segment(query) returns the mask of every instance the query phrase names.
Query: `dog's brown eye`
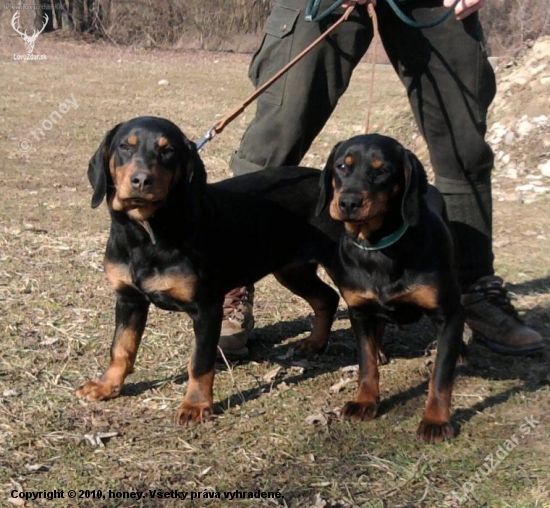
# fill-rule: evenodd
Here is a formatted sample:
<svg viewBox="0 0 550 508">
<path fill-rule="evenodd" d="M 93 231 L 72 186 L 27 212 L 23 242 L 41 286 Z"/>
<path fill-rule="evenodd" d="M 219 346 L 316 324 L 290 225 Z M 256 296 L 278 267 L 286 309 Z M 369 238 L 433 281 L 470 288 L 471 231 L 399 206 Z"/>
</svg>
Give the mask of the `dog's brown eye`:
<svg viewBox="0 0 550 508">
<path fill-rule="evenodd" d="M 175 150 L 174 148 L 170 146 L 167 146 L 163 148 L 160 154 L 162 158 L 168 158 L 172 156 L 175 152 Z"/>
<path fill-rule="evenodd" d="M 130 151 L 131 149 L 129 144 L 125 143 L 121 143 L 119 146 L 119 149 L 123 151 Z"/>
<path fill-rule="evenodd" d="M 350 169 L 348 165 L 344 163 L 341 163 L 336 165 L 336 169 L 340 172 L 345 173 L 345 174 L 349 173 Z"/>
</svg>

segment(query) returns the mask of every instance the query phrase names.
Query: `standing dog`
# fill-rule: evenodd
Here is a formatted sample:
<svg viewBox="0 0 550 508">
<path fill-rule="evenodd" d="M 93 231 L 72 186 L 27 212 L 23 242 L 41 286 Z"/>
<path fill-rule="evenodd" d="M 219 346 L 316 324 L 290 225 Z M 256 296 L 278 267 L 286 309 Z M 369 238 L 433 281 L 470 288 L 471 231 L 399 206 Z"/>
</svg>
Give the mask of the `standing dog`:
<svg viewBox="0 0 550 508">
<path fill-rule="evenodd" d="M 326 214 L 315 215 L 320 171 L 303 168 L 280 168 L 229 179 L 213 185 L 206 185 L 206 172 L 195 147 L 173 123 L 161 118 L 140 117 L 118 125 L 107 134 L 89 164 L 88 177 L 93 188 L 92 207 L 97 207 L 106 198 L 111 217 L 111 228 L 105 256 L 105 272 L 116 293 L 115 330 L 109 366 L 100 378 L 88 381 L 77 391 L 77 395 L 88 400 L 110 399 L 119 395 L 125 378 L 132 372 L 151 302 L 162 309 L 187 312 L 192 317 L 195 334 L 195 347 L 188 365 L 189 382 L 186 396 L 177 413 L 178 423 L 200 422 L 210 417 L 213 410 L 214 367 L 222 319 L 224 295 L 233 288 L 248 285 L 271 273 L 287 288 L 308 301 L 314 311 L 315 319 L 311 336 L 302 343 L 302 350 L 315 351 L 326 343 L 339 298 L 336 292 L 316 276 L 317 263 L 329 265 L 337 244 L 340 226 Z"/>
<path fill-rule="evenodd" d="M 348 305 L 351 324 L 356 337 L 359 360 L 359 382 L 355 400 L 347 403 L 342 411 L 344 417 L 354 420 L 367 420 L 376 417 L 379 398 L 379 378 L 377 358 L 386 322 L 409 323 L 417 320 L 424 314 L 428 315 L 437 327 L 437 356 L 430 381 L 427 406 L 416 435 L 427 442 L 437 442 L 455 436 L 450 420 L 450 407 L 455 365 L 461 348 L 464 322 L 460 304 L 460 293 L 453 269 L 453 251 L 450 233 L 442 216 L 443 202 L 436 189 L 428 185 L 424 169 L 416 157 L 393 139 L 378 135 L 362 135 L 338 144 L 333 150 L 323 171 L 318 213 L 328 208 L 333 219 L 344 224 L 345 230 L 340 241 L 339 251 L 332 275 Z"/>
</svg>

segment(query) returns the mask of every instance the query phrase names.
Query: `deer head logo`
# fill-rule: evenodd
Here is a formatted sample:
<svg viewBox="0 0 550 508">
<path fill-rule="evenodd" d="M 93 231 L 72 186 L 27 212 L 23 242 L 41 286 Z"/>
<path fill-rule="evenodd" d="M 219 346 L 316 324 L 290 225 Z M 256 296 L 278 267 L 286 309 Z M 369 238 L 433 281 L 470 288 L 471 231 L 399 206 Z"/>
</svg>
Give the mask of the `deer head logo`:
<svg viewBox="0 0 550 508">
<path fill-rule="evenodd" d="M 27 54 L 32 54 L 34 47 L 35 42 L 39 35 L 43 32 L 46 27 L 49 20 L 48 14 L 44 13 L 44 23 L 42 28 L 38 32 L 35 28 L 32 35 L 29 36 L 26 32 L 22 32 L 20 28 L 19 22 L 20 12 L 16 11 L 12 18 L 11 24 L 14 30 L 23 37 Z"/>
</svg>

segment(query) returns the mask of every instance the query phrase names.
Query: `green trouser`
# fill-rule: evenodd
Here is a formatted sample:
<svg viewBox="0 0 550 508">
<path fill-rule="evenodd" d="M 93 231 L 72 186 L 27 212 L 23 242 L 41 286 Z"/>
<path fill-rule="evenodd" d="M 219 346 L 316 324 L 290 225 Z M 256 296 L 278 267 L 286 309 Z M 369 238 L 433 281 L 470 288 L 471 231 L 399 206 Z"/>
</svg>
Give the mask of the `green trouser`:
<svg viewBox="0 0 550 508">
<path fill-rule="evenodd" d="M 467 287 L 480 277 L 493 274 L 491 187 L 490 175 L 493 165 L 493 152 L 484 140 L 487 110 L 495 94 L 495 79 L 484 48 L 482 30 L 476 13 L 460 23 L 451 16 L 439 26 L 422 30 L 412 28 L 400 21 L 384 0 L 378 0 L 377 11 L 381 39 L 393 66 L 405 86 L 416 121 L 427 143 L 436 178 L 436 185 L 445 197 L 457 249 L 457 260 L 462 286 Z M 267 166 L 297 165 L 325 124 L 348 86 L 354 69 L 366 52 L 373 36 L 372 25 L 364 6 L 357 6 L 349 19 L 258 98 L 256 113 L 229 165 L 235 174 L 257 171 Z M 341 15 L 342 9 L 319 23 L 304 21 L 305 0 L 277 0 L 264 28 L 264 38 L 250 65 L 249 76 L 257 88 L 316 38 Z M 444 11 L 441 0 L 410 0 L 402 5 L 404 13 L 420 22 L 429 22 L 439 17 Z M 326 1 L 321 10 L 332 4 Z"/>
</svg>

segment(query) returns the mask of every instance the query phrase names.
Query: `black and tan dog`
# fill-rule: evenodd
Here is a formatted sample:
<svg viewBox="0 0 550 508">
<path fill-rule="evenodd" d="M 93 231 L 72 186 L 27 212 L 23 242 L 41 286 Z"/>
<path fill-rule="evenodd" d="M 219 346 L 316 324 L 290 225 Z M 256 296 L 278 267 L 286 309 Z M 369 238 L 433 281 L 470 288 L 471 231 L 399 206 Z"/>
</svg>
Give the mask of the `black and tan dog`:
<svg viewBox="0 0 550 508">
<path fill-rule="evenodd" d="M 189 382 L 186 396 L 177 414 L 178 423 L 200 422 L 212 415 L 214 368 L 222 317 L 222 305 L 225 293 L 236 287 L 248 285 L 271 273 L 287 288 L 307 300 L 314 310 L 315 320 L 311 336 L 302 343 L 303 351 L 318 350 L 326 343 L 339 298 L 336 292 L 318 278 L 316 272 L 317 263 L 330 264 L 341 226 L 330 219 L 328 213 L 316 217 L 319 171 L 305 168 L 280 168 L 234 178 L 207 186 L 205 170 L 194 144 L 186 138 L 177 126 L 167 120 L 153 117 L 140 117 L 118 125 L 108 133 L 90 162 L 88 176 L 93 188 L 92 207 L 98 207 L 105 197 L 111 216 L 111 228 L 105 256 L 105 272 L 116 293 L 116 325 L 109 366 L 100 378 L 88 381 L 77 392 L 78 396 L 91 400 L 109 399 L 119 395 L 125 378 L 132 372 L 151 302 L 162 309 L 188 312 L 194 322 L 195 347 L 188 366 Z"/>
<path fill-rule="evenodd" d="M 346 404 L 342 411 L 344 417 L 354 420 L 367 420 L 376 417 L 379 397 L 379 378 L 377 358 L 386 322 L 409 323 L 417 320 L 426 313 L 437 326 L 437 357 L 430 381 L 427 408 L 416 435 L 427 442 L 437 442 L 455 435 L 450 420 L 450 406 L 455 366 L 462 345 L 463 317 L 460 305 L 460 292 L 454 276 L 451 235 L 442 216 L 444 209 L 442 198 L 435 188 L 428 185 L 424 169 L 416 157 L 393 139 L 378 135 L 364 135 L 352 138 L 335 146 L 324 169 L 318 212 L 329 208 L 332 218 L 344 224 L 346 230 L 340 241 L 339 252 L 332 276 L 348 305 L 351 323 L 356 337 L 359 360 L 359 383 L 355 400 Z"/>
</svg>

